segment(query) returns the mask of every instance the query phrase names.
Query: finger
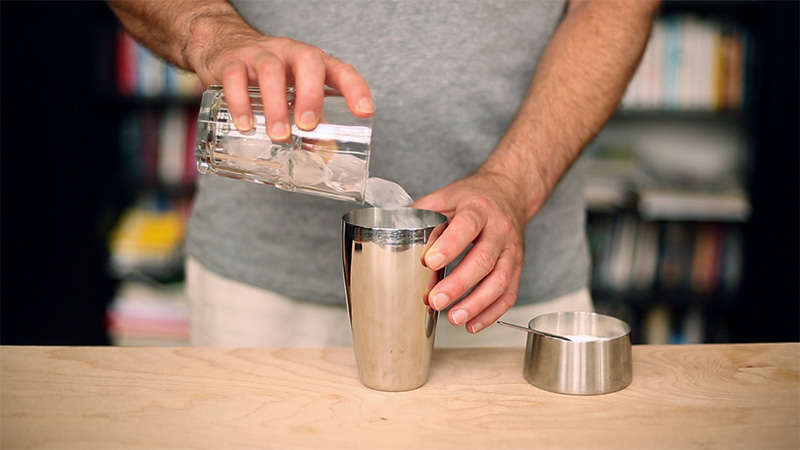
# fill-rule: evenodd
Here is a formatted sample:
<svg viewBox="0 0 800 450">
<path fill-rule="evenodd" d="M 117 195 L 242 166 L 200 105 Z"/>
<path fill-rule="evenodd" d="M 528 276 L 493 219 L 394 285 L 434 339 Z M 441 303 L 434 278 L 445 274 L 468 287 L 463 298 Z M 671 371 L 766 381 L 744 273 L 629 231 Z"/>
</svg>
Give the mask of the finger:
<svg viewBox="0 0 800 450">
<path fill-rule="evenodd" d="M 485 309 L 477 316 L 466 323 L 465 328 L 470 333 L 475 334 L 481 331 L 495 323 L 499 319 L 514 305 L 517 299 L 517 294 L 509 292 L 499 298 Z"/>
<path fill-rule="evenodd" d="M 365 118 L 371 116 L 374 112 L 374 102 L 368 85 L 366 81 L 352 66 L 341 61 L 327 54 L 325 58 L 326 68 L 326 83 L 330 86 L 340 91 L 344 97 L 349 110 L 358 117 Z"/>
<path fill-rule="evenodd" d="M 440 237 L 427 252 L 424 259 L 425 265 L 434 270 L 438 270 L 451 262 L 459 255 L 474 241 L 484 228 L 488 220 L 486 212 L 489 208 L 485 205 L 479 205 L 477 201 L 472 204 L 458 209 L 451 219 L 447 227 Z"/>
<path fill-rule="evenodd" d="M 434 309 L 441 310 L 476 286 L 494 270 L 502 249 L 502 243 L 492 242 L 481 240 L 472 247 L 461 261 L 447 277 L 436 285 L 430 295 L 432 305 Z M 498 292 L 492 299 L 496 298 L 499 294 Z"/>
<path fill-rule="evenodd" d="M 445 214 L 450 221 L 452 214 L 449 212 L 453 209 L 448 204 L 448 196 L 442 195 L 438 192 L 436 192 L 422 197 L 414 201 L 410 206 L 415 208 L 436 211 Z"/>
<path fill-rule="evenodd" d="M 474 278 L 464 277 L 467 268 L 462 268 L 464 261 L 459 264 L 450 275 L 438 283 L 432 290 L 430 296 L 430 301 L 434 309 L 441 310 L 457 299 L 469 293 L 459 301 L 457 305 L 451 308 L 451 322 L 458 325 L 475 316 L 512 286 L 515 267 L 513 260 L 506 256 L 509 252 L 504 252 L 496 261 L 493 268 L 487 273 Z M 460 314 L 452 315 L 454 310 L 464 310 L 468 314 Z M 458 273 L 459 269 L 463 271 Z"/>
<path fill-rule="evenodd" d="M 290 126 L 288 118 L 288 105 L 286 95 L 286 70 L 282 61 L 273 55 L 261 55 L 254 60 L 253 66 L 256 73 L 262 98 L 263 110 L 268 134 L 271 140 L 278 142 L 286 141 L 290 135 Z"/>
<path fill-rule="evenodd" d="M 455 319 L 460 319 L 459 324 L 466 322 L 466 327 L 469 333 L 476 333 L 493 323 L 516 302 L 521 272 L 521 265 L 509 252 L 505 252 L 498 261 L 496 270 L 482 281 L 470 294 L 453 307 L 449 313 L 449 318 L 452 324 Z"/>
<path fill-rule="evenodd" d="M 320 50 L 309 46 L 303 46 L 293 53 L 290 63 L 296 81 L 295 114 L 294 119 L 299 128 L 306 130 L 314 129 L 320 121 L 324 94 L 325 74 L 325 67 Z"/>
<path fill-rule="evenodd" d="M 238 130 L 244 132 L 249 131 L 253 126 L 253 118 L 250 98 L 248 92 L 248 86 L 247 69 L 245 65 L 238 61 L 230 61 L 222 70 L 222 80 L 225 97 L 231 115 L 235 125 Z"/>
</svg>

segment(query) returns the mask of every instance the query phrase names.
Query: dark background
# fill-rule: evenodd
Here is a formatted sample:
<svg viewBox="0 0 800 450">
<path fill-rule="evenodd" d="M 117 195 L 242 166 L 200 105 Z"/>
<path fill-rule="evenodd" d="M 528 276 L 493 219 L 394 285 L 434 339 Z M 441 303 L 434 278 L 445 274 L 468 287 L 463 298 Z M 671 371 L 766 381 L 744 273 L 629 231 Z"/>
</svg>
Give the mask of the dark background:
<svg viewBox="0 0 800 450">
<path fill-rule="evenodd" d="M 113 297 L 115 282 L 108 274 L 106 240 L 126 200 L 122 184 L 117 129 L 121 107 L 113 89 L 113 32 L 116 21 L 103 2 L 40 2 L 6 1 L 0 3 L 0 218 L 0 340 L 1 344 L 74 345 L 101 345 L 109 343 L 104 324 L 105 308 Z M 748 115 L 753 133 L 752 219 L 746 226 L 746 261 L 743 290 L 731 326 L 733 342 L 800 341 L 800 227 L 799 98 L 798 1 L 739 2 L 729 10 L 756 32 L 756 59 L 753 82 L 754 100 Z M 728 8 L 706 2 L 681 2 L 681 8 Z"/>
<path fill-rule="evenodd" d="M 3 344 L 36 344 L 87 345 L 108 343 L 104 322 L 105 307 L 113 296 L 114 284 L 106 269 L 107 256 L 106 239 L 118 213 L 120 192 L 115 115 L 110 113 L 107 94 L 112 75 L 111 55 L 113 16 L 104 2 L 44 2 L 5 1 L 0 4 L 0 144 L 2 158 L 0 162 L 1 271 L 0 278 L 0 338 Z"/>
</svg>

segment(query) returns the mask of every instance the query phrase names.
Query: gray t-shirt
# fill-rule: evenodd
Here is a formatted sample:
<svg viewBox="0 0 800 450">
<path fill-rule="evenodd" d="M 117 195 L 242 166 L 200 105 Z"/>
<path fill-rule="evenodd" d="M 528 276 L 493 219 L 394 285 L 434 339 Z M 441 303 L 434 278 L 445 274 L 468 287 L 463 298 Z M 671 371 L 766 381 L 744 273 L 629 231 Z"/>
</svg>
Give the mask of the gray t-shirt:
<svg viewBox="0 0 800 450">
<path fill-rule="evenodd" d="M 232 1 L 247 22 L 267 34 L 290 37 L 313 45 L 354 66 L 375 91 L 376 109 L 370 175 L 397 181 L 416 199 L 463 177 L 479 166 L 494 148 L 514 116 L 526 92 L 537 62 L 564 11 L 564 1 L 498 0 L 359 0 L 357 1 Z M 229 278 L 296 298 L 320 302 L 344 303 L 341 261 L 341 216 L 359 205 L 275 189 L 251 183 L 206 175 L 200 177 L 198 194 L 188 230 L 187 251 L 209 269 Z M 518 304 L 546 301 L 588 285 L 589 265 L 581 182 L 576 171 L 570 169 L 526 231 L 526 253 Z"/>
</svg>

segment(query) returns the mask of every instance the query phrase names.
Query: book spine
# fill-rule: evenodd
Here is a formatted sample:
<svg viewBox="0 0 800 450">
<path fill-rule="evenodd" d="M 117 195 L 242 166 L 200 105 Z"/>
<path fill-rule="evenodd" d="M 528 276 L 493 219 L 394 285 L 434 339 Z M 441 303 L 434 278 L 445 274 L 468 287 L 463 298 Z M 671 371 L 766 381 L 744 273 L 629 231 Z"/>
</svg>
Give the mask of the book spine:
<svg viewBox="0 0 800 450">
<path fill-rule="evenodd" d="M 136 50 L 137 44 L 131 36 L 125 31 L 120 29 L 116 32 L 115 37 L 116 79 L 116 84 L 117 92 L 122 96 L 130 96 L 134 94 L 137 81 L 136 74 Z"/>
<path fill-rule="evenodd" d="M 752 52 L 752 41 L 741 27 L 719 21 L 702 18 L 689 14 L 674 13 L 656 20 L 646 49 L 622 99 L 623 109 L 710 111 L 740 109 L 746 104 L 749 60 L 749 56 Z"/>
</svg>

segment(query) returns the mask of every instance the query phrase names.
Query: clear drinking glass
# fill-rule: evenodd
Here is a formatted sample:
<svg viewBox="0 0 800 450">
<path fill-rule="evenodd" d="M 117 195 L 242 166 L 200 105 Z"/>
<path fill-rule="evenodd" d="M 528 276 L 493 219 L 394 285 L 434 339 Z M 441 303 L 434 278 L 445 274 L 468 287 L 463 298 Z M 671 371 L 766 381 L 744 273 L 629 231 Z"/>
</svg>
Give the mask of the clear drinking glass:
<svg viewBox="0 0 800 450">
<path fill-rule="evenodd" d="M 291 136 L 287 142 L 273 142 L 267 134 L 261 95 L 257 87 L 249 87 L 249 94 L 256 124 L 250 131 L 240 132 L 234 125 L 222 87 L 213 85 L 204 92 L 198 118 L 196 150 L 198 172 L 274 186 L 287 191 L 304 193 L 364 204 L 368 176 L 373 122 L 372 118 L 359 118 L 350 113 L 340 92 L 326 88 L 320 123 L 314 130 L 306 131 L 297 127 L 293 122 L 294 88 L 287 88 L 287 99 L 291 124 Z"/>
</svg>

